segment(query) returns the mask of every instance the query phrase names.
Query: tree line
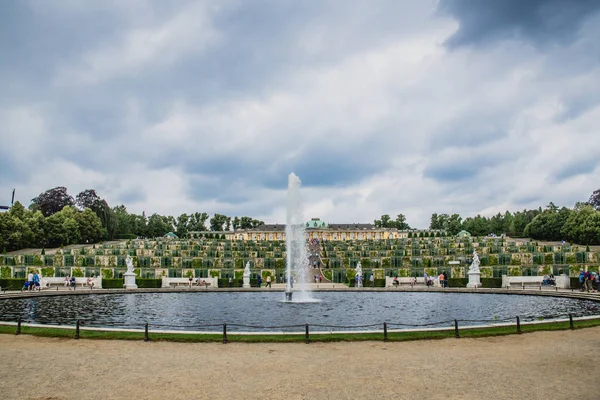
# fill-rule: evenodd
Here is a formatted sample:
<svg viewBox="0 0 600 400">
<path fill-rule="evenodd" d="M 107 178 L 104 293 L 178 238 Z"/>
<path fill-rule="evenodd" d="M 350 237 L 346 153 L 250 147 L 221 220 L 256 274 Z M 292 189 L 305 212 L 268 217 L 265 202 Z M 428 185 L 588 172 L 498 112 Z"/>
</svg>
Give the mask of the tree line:
<svg viewBox="0 0 600 400">
<path fill-rule="evenodd" d="M 464 219 L 458 214 L 432 214 L 429 228 L 443 230 L 452 236 L 464 229 L 474 236 L 483 236 L 491 234 L 503 234 L 513 237 L 530 237 L 537 240 L 559 241 L 563 240 L 583 244 L 600 244 L 600 189 L 594 191 L 587 202 L 579 202 L 571 209 L 564 206 L 560 208 L 551 202 L 544 208 L 540 207 L 537 209 L 518 211 L 514 213 L 507 211 L 503 214 L 499 213 L 489 218 L 479 215 Z"/>
<path fill-rule="evenodd" d="M 0 214 L 0 249 L 10 251 L 26 248 L 40 248 L 83 243 L 93 243 L 103 240 L 128 239 L 138 237 L 160 237 L 171 231 L 181 237 L 186 237 L 189 232 L 198 231 L 228 231 L 234 229 L 252 229 L 264 224 L 264 222 L 247 216 L 231 217 L 221 214 L 214 214 L 211 218 L 206 212 L 184 213 L 177 217 L 160 215 L 155 213 L 147 217 L 144 211 L 141 215 L 128 212 L 125 205 L 119 205 L 111 208 L 106 200 L 101 198 L 94 189 L 84 190 L 72 198 L 65 187 L 56 187 L 46 191 L 31 200 L 31 204 L 26 208 L 18 201 L 6 212 Z"/>
<path fill-rule="evenodd" d="M 92 189 L 82 191 L 74 199 L 63 186 L 45 191 L 33 199 L 27 209 L 18 201 L 6 212 L 0 213 L 0 248 L 6 251 L 28 248 L 54 247 L 80 243 L 93 243 L 103 240 L 126 239 L 138 237 L 159 237 L 173 231 L 180 237 L 186 237 L 190 231 L 228 231 L 232 229 L 251 229 L 265 224 L 261 221 L 247 216 L 231 217 L 217 213 L 210 217 L 206 212 L 184 213 L 177 217 L 152 214 L 148 218 L 144 212 L 140 215 L 128 212 L 124 204 L 112 207 Z M 496 235 L 504 234 L 514 237 L 529 237 L 539 240 L 563 240 L 583 244 L 600 244 L 600 188 L 591 195 L 587 202 L 579 202 L 573 208 L 559 207 L 550 202 L 545 208 L 512 212 L 507 211 L 488 218 L 480 215 L 464 219 L 458 214 L 432 214 L 429 229 L 445 231 L 448 235 L 455 235 L 463 229 L 475 236 Z M 373 223 L 377 227 L 404 230 L 411 229 L 402 213 L 394 220 L 387 213 Z"/>
</svg>

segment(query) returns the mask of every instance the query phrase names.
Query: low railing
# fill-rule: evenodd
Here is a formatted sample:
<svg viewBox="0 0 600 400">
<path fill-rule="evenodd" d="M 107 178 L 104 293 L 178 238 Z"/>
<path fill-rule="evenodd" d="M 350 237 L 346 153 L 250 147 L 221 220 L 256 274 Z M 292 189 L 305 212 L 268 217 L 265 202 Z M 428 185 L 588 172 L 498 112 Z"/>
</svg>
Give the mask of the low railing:
<svg viewBox="0 0 600 400">
<path fill-rule="evenodd" d="M 23 325 L 30 328 L 44 328 L 75 329 L 74 338 L 79 339 L 81 330 L 108 332 L 131 332 L 144 333 L 144 341 L 150 340 L 150 333 L 159 334 L 201 334 L 222 335 L 223 344 L 228 342 L 227 335 L 230 334 L 242 336 L 247 335 L 303 335 L 306 343 L 310 342 L 311 327 L 328 329 L 312 331 L 313 335 L 344 334 L 382 334 L 382 340 L 387 341 L 389 333 L 428 332 L 454 331 L 454 337 L 460 338 L 460 330 L 467 330 L 514 326 L 516 333 L 522 333 L 521 325 L 533 325 L 542 323 L 569 322 L 569 328 L 574 329 L 574 317 L 580 320 L 595 319 L 600 318 L 598 315 L 569 315 L 560 315 L 529 316 L 523 319 L 519 316 L 501 319 L 452 319 L 436 322 L 418 324 L 391 322 L 357 325 L 300 324 L 284 325 L 254 325 L 230 323 L 216 324 L 199 324 L 183 325 L 154 323 L 134 324 L 117 322 L 97 324 L 93 321 L 78 319 L 74 325 L 61 325 L 24 323 L 23 318 L 19 316 L 16 321 L 1 321 L 0 325 L 16 326 L 15 335 L 21 334 Z M 229 330 L 232 328 L 249 329 L 253 331 Z M 297 329 L 293 331 L 281 331 L 285 329 Z M 394 327 L 404 327 L 404 329 L 394 329 Z M 217 328 L 217 330 L 204 330 Z"/>
</svg>

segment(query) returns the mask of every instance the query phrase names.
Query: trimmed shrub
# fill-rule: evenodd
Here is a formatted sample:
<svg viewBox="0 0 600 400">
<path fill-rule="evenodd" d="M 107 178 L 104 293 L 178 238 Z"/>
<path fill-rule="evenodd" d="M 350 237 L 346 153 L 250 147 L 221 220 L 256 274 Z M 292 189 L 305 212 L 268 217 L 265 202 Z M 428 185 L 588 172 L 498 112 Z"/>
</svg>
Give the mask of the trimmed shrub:
<svg viewBox="0 0 600 400">
<path fill-rule="evenodd" d="M 113 289 L 117 288 L 118 289 L 122 289 L 124 284 L 124 279 L 104 279 L 103 277 L 102 283 L 102 287 L 105 289 Z"/>
<path fill-rule="evenodd" d="M 137 280 L 136 278 L 136 283 L 138 286 L 138 288 L 160 288 L 162 285 L 162 279 L 153 279 L 145 278 L 147 279 L 142 278 L 138 278 Z"/>
<path fill-rule="evenodd" d="M 18 290 L 22 289 L 26 280 L 27 279 L 20 278 L 22 279 L 16 278 L 18 279 L 9 278 L 7 279 L 0 279 L 0 287 L 4 290 Z"/>
<path fill-rule="evenodd" d="M 451 287 L 466 287 L 466 286 L 468 282 L 468 278 L 449 278 L 448 281 L 448 286 Z"/>
<path fill-rule="evenodd" d="M 502 282 L 502 278 L 483 278 L 481 279 L 482 287 L 485 288 L 501 288 Z"/>
</svg>

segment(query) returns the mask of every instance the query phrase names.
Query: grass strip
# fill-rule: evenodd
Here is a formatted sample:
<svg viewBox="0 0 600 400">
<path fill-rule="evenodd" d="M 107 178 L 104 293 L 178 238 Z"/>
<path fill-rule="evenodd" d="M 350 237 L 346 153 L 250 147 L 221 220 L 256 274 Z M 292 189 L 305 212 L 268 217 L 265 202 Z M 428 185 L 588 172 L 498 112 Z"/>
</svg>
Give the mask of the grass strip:
<svg viewBox="0 0 600 400">
<path fill-rule="evenodd" d="M 228 332 L 227 337 L 228 342 L 255 343 L 299 343 L 305 341 L 305 335 L 245 335 Z M 309 335 L 310 342 L 332 342 L 383 341 L 383 333 L 339 333 L 327 334 L 313 333 Z M 222 342 L 224 337 L 220 334 L 186 334 L 149 332 L 150 341 L 191 342 Z M 388 332 L 388 341 L 402 341 L 442 339 L 455 337 L 455 330 L 436 331 Z M 97 331 L 91 330 L 80 330 L 80 339 L 121 340 L 144 340 L 144 332 Z M 516 334 L 516 325 L 470 329 L 459 329 L 460 338 L 475 338 Z M 32 327 L 22 326 L 21 334 L 45 337 L 53 337 L 74 339 L 75 329 L 64 329 L 49 327 Z M 570 322 L 548 322 L 531 325 L 521 325 L 521 332 L 526 333 L 540 331 L 570 330 Z M 574 321 L 575 329 L 600 326 L 600 318 L 587 320 Z M 0 325 L 0 334 L 15 334 L 17 327 Z"/>
</svg>

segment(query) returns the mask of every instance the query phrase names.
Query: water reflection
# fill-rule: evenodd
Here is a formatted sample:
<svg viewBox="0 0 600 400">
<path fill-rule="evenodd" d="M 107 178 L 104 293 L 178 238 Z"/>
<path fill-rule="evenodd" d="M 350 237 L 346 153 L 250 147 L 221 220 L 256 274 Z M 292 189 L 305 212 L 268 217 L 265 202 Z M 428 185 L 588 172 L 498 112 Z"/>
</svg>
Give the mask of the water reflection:
<svg viewBox="0 0 600 400">
<path fill-rule="evenodd" d="M 571 313 L 575 315 L 587 315 L 600 314 L 600 304 L 591 301 L 561 298 L 515 295 L 439 293 L 373 292 L 342 293 L 326 292 L 315 292 L 314 297 L 322 301 L 315 303 L 286 303 L 281 301 L 283 294 L 275 292 L 245 293 L 143 293 L 44 297 L 24 299 L 9 299 L 0 301 L 0 320 L 15 321 L 21 315 L 24 321 L 45 324 L 74 324 L 78 318 L 90 325 L 141 328 L 145 323 L 167 329 L 202 330 L 201 326 L 228 323 L 231 330 L 253 330 L 247 327 L 236 327 L 231 324 L 266 326 L 301 325 L 305 323 L 343 326 L 379 324 L 383 321 L 406 324 L 424 324 L 447 320 L 483 320 L 513 318 L 518 315 L 524 320 L 545 317 L 563 317 Z"/>
</svg>

